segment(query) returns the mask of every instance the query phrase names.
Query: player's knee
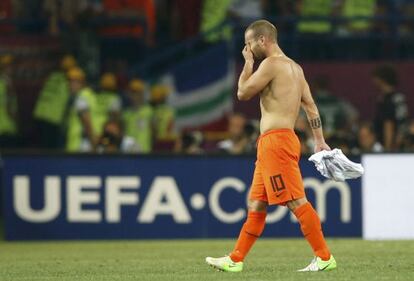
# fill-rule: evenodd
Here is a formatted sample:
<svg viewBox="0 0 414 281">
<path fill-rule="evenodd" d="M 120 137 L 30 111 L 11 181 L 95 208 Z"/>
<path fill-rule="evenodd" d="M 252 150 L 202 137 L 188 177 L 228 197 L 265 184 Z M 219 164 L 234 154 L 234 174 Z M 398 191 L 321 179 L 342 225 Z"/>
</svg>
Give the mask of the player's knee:
<svg viewBox="0 0 414 281">
<path fill-rule="evenodd" d="M 267 207 L 267 203 L 262 201 L 256 200 L 249 200 L 248 203 L 248 210 L 251 211 L 262 212 L 266 211 Z"/>
<path fill-rule="evenodd" d="M 286 205 L 289 209 L 293 212 L 299 207 L 303 205 L 308 202 L 306 198 L 307 197 L 302 197 L 304 198 L 295 199 L 287 202 Z"/>
</svg>

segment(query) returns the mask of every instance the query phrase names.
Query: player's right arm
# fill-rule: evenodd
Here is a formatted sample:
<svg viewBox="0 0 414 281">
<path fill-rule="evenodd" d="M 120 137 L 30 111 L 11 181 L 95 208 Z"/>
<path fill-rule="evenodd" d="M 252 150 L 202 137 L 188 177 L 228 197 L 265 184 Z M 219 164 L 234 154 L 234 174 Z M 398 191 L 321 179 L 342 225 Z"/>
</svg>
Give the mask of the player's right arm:
<svg viewBox="0 0 414 281">
<path fill-rule="evenodd" d="M 249 46 L 246 45 L 243 51 L 243 55 L 245 59 L 245 64 L 241 74 L 239 78 L 237 96 L 239 100 L 245 101 L 250 99 L 262 91 L 274 77 L 275 69 L 274 63 L 273 63 L 271 58 L 267 58 L 263 60 L 257 70 L 253 74 L 253 63 L 254 65 L 253 55 Z"/>
<path fill-rule="evenodd" d="M 303 78 L 303 90 L 301 100 L 301 105 L 307 116 L 310 125 L 312 129 L 314 139 L 315 147 L 314 149 L 315 153 L 324 150 L 330 150 L 330 147 L 326 143 L 323 135 L 322 124 L 320 117 L 319 112 L 313 98 L 308 84 L 305 78 Z"/>
</svg>

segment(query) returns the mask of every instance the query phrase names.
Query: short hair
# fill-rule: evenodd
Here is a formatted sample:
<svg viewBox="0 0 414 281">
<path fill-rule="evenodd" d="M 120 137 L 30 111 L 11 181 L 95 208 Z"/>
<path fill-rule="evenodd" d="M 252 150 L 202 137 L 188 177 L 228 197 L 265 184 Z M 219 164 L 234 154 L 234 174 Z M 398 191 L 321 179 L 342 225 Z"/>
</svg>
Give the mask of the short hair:
<svg viewBox="0 0 414 281">
<path fill-rule="evenodd" d="M 257 39 L 260 36 L 264 36 L 276 42 L 277 42 L 277 30 L 275 26 L 273 24 L 266 20 L 257 20 L 251 24 L 247 27 L 246 32 L 251 29 L 254 33 L 254 35 Z"/>
<path fill-rule="evenodd" d="M 374 77 L 378 78 L 383 81 L 392 86 L 397 86 L 398 82 L 397 74 L 396 73 L 393 67 L 389 65 L 383 65 L 374 69 L 373 73 L 372 73 Z"/>
</svg>

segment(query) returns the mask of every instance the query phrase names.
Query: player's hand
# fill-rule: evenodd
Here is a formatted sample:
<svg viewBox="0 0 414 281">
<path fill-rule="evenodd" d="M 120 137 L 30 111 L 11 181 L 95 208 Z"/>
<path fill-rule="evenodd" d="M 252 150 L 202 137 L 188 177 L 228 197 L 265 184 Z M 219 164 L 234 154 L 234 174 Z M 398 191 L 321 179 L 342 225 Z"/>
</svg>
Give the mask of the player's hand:
<svg viewBox="0 0 414 281">
<path fill-rule="evenodd" d="M 316 153 L 321 151 L 326 150 L 330 151 L 332 149 L 324 142 L 326 141 L 321 141 L 323 142 L 316 142 L 315 145 L 314 152 Z"/>
<path fill-rule="evenodd" d="M 246 62 L 247 61 L 254 61 L 253 54 L 249 45 L 245 45 L 245 46 L 242 51 L 243 56 Z"/>
</svg>

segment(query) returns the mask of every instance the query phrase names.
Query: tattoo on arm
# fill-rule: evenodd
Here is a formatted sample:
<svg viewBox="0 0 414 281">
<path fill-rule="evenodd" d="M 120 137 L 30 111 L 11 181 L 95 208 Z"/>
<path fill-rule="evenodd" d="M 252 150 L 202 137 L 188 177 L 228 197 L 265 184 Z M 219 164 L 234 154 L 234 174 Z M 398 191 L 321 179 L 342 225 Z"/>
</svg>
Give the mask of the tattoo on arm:
<svg viewBox="0 0 414 281">
<path fill-rule="evenodd" d="M 312 129 L 316 129 L 321 128 L 321 120 L 318 116 L 317 118 L 313 119 L 312 118 L 309 122 Z"/>
</svg>

